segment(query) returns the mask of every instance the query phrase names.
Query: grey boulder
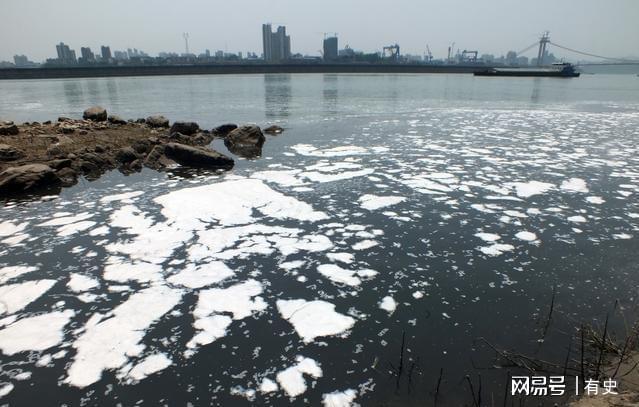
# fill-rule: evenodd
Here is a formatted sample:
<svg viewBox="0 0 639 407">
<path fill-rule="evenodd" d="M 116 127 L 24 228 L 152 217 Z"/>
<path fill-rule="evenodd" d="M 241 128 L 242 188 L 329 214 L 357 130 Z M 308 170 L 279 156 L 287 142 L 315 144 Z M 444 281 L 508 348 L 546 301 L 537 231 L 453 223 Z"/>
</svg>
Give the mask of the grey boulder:
<svg viewBox="0 0 639 407">
<path fill-rule="evenodd" d="M 222 169 L 229 169 L 233 167 L 234 160 L 216 151 L 207 148 L 197 147 L 176 143 L 167 143 L 164 147 L 164 153 L 166 157 L 176 162 L 180 165 L 199 168 Z"/>
<path fill-rule="evenodd" d="M 166 117 L 159 115 L 153 115 L 155 116 L 150 116 L 146 118 L 146 124 L 151 127 L 156 128 L 168 128 L 169 126 L 169 121 Z"/>
<path fill-rule="evenodd" d="M 177 121 L 173 123 L 170 129 L 169 134 L 180 133 L 189 136 L 194 134 L 198 132 L 200 128 L 198 124 L 194 122 Z"/>
<path fill-rule="evenodd" d="M 28 164 L 20 166 L 8 168 L 0 173 L 0 192 L 5 193 L 12 193 L 27 192 L 37 188 L 41 188 L 55 186 L 59 185 L 60 180 L 53 169 L 47 165 L 41 164 Z"/>
<path fill-rule="evenodd" d="M 243 125 L 231 131 L 225 138 L 224 142 L 226 147 L 234 154 L 247 158 L 254 158 L 260 156 L 262 151 L 262 147 L 265 141 L 265 137 L 259 127 L 255 125 Z"/>
<path fill-rule="evenodd" d="M 83 119 L 88 120 L 99 122 L 106 121 L 107 119 L 107 112 L 105 108 L 99 106 L 95 106 L 85 110 L 83 114 Z"/>
</svg>

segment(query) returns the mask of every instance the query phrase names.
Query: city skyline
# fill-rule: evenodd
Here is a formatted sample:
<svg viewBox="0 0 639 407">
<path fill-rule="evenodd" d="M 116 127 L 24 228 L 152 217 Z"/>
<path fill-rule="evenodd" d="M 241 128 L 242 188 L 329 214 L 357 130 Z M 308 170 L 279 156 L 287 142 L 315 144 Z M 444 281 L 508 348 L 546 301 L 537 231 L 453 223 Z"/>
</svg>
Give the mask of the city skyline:
<svg viewBox="0 0 639 407">
<path fill-rule="evenodd" d="M 592 0 L 563 2 L 558 4 L 545 0 L 513 6 L 511 2 L 500 0 L 478 4 L 469 0 L 455 0 L 444 5 L 437 2 L 410 3 L 402 0 L 392 6 L 380 1 L 363 2 L 356 0 L 344 5 L 333 0 L 301 6 L 290 0 L 275 1 L 267 4 L 253 0 L 241 0 L 231 5 L 213 5 L 202 0 L 189 0 L 178 5 L 162 0 L 157 2 L 153 18 L 144 17 L 147 9 L 115 0 L 97 16 L 92 7 L 77 0 L 67 0 L 63 8 L 34 0 L 8 0 L 2 9 L 7 23 L 0 26 L 0 35 L 11 40 L 0 43 L 0 60 L 12 60 L 14 55 L 27 55 L 31 60 L 42 61 L 53 56 L 51 50 L 52 42 L 63 41 L 78 52 L 82 46 L 97 51 L 101 45 L 110 45 L 112 50 L 134 48 L 143 49 L 153 56 L 163 52 L 184 52 L 183 32 L 190 32 L 190 49 L 197 54 L 207 49 L 231 52 L 262 52 L 261 25 L 266 22 L 287 27 L 287 33 L 294 38 L 291 52 L 319 56 L 325 32 L 338 32 L 341 48 L 346 45 L 368 52 L 380 52 L 383 46 L 399 43 L 404 54 L 424 55 L 427 44 L 437 58 L 445 58 L 448 46 L 455 42 L 455 48 L 477 50 L 482 54 L 504 55 L 510 50 L 519 50 L 537 40 L 542 31 L 548 29 L 558 43 L 597 54 L 619 57 L 639 55 L 635 39 L 639 37 L 636 21 L 639 16 L 639 3 L 631 0 L 620 0 L 610 4 Z M 24 15 L 36 21 L 28 35 L 16 35 Z M 222 15 L 218 20 L 204 21 L 210 15 Z"/>
</svg>

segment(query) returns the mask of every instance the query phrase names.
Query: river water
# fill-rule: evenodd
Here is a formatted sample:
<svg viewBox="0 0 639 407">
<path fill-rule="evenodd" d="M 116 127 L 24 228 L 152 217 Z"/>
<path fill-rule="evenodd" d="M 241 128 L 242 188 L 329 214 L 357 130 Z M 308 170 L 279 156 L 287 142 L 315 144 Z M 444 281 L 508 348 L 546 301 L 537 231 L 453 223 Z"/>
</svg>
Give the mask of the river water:
<svg viewBox="0 0 639 407">
<path fill-rule="evenodd" d="M 519 373 L 496 358 L 488 344 L 563 364 L 571 340 L 582 321 L 599 327 L 608 313 L 611 333 L 620 337 L 636 315 L 639 254 L 639 77 L 588 75 L 578 79 L 476 78 L 466 75 L 340 75 L 326 74 L 90 79 L 0 82 L 0 118 L 18 121 L 53 120 L 59 116 L 79 116 L 86 107 L 98 104 L 123 117 L 134 118 L 160 113 L 174 120 L 194 120 L 207 129 L 226 122 L 282 125 L 287 131 L 267 139 L 261 159 L 236 159 L 236 168 L 225 174 L 144 171 L 128 176 L 113 171 L 96 181 L 83 181 L 58 195 L 4 203 L 0 213 L 0 402 L 15 405 L 322 405 L 433 405 L 473 405 L 466 374 L 477 388 L 480 379 L 484 399 L 501 405 L 507 374 Z M 228 154 L 218 140 L 212 146 Z"/>
</svg>

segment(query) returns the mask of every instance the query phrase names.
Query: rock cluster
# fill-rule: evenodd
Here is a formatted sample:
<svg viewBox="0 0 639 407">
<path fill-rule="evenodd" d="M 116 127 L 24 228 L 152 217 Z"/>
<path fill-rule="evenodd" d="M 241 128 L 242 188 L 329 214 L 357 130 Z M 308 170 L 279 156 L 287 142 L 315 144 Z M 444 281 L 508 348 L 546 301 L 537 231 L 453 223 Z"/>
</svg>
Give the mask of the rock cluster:
<svg viewBox="0 0 639 407">
<path fill-rule="evenodd" d="M 231 153 L 247 158 L 255 158 L 261 155 L 265 137 L 259 126 L 225 124 L 210 130 L 201 129 L 197 122 L 176 121 L 169 128 L 169 120 L 163 116 L 150 116 L 145 119 L 126 120 L 116 115 L 108 115 L 106 109 L 96 106 L 84 111 L 82 120 L 60 116 L 56 122 L 26 123 L 18 126 L 11 122 L 0 122 L 0 180 L 0 196 L 10 194 L 54 189 L 75 184 L 81 175 L 90 180 L 95 179 L 108 170 L 117 169 L 124 173 L 140 171 L 144 166 L 159 170 L 181 167 L 216 170 L 228 170 L 234 167 L 234 159 L 207 147 L 215 137 L 224 138 L 224 143 Z M 277 125 L 265 129 L 271 134 L 279 134 L 283 129 Z"/>
</svg>

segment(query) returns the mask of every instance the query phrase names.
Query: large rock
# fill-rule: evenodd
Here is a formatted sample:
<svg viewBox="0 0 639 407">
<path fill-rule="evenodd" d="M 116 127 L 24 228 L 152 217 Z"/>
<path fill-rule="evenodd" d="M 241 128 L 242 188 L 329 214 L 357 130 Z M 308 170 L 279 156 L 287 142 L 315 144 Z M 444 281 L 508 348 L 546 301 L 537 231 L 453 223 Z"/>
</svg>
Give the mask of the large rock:
<svg viewBox="0 0 639 407">
<path fill-rule="evenodd" d="M 148 126 L 155 128 L 168 128 L 169 126 L 169 121 L 166 117 L 159 115 L 153 115 L 155 116 L 151 116 L 147 117 L 145 121 Z"/>
<path fill-rule="evenodd" d="M 9 145 L 5 144 L 0 144 L 0 161 L 12 161 L 24 157 L 24 153 L 21 151 Z"/>
<path fill-rule="evenodd" d="M 0 125 L 0 135 L 15 135 L 19 134 L 19 128 L 14 124 L 2 124 L 4 125 Z"/>
<path fill-rule="evenodd" d="M 127 164 L 132 162 L 138 159 L 139 158 L 135 150 L 131 147 L 124 147 L 122 148 L 116 152 L 115 157 L 116 161 L 120 163 Z"/>
<path fill-rule="evenodd" d="M 271 125 L 263 130 L 264 132 L 269 134 L 273 134 L 273 135 L 282 133 L 284 129 L 281 127 L 277 125 Z"/>
<path fill-rule="evenodd" d="M 194 122 L 177 121 L 173 123 L 170 129 L 169 134 L 180 133 L 184 135 L 193 135 L 199 131 L 199 125 Z"/>
<path fill-rule="evenodd" d="M 107 121 L 107 110 L 99 106 L 95 106 L 85 110 L 82 117 L 86 120 L 90 120 L 98 122 Z"/>
<path fill-rule="evenodd" d="M 259 127 L 255 125 L 244 125 L 231 131 L 225 138 L 224 142 L 226 147 L 234 154 L 247 158 L 254 158 L 260 156 L 262 151 L 262 147 L 265 141 L 265 137 Z"/>
<path fill-rule="evenodd" d="M 123 125 L 127 124 L 127 121 L 121 117 L 117 115 L 110 115 L 107 120 L 108 120 L 109 123 L 119 125 Z"/>
<path fill-rule="evenodd" d="M 213 129 L 211 132 L 215 135 L 219 137 L 225 137 L 229 133 L 239 127 L 235 124 L 223 124 Z"/>
<path fill-rule="evenodd" d="M 170 159 L 184 166 L 201 168 L 222 169 L 231 169 L 234 164 L 234 160 L 216 151 L 210 149 L 199 147 L 195 147 L 177 143 L 167 143 L 164 147 L 164 154 Z"/>
<path fill-rule="evenodd" d="M 8 168 L 0 173 L 0 193 L 12 193 L 27 192 L 37 188 L 53 187 L 60 184 L 60 180 L 53 169 L 47 165 L 41 164 L 29 164 L 20 166 Z"/>
</svg>

